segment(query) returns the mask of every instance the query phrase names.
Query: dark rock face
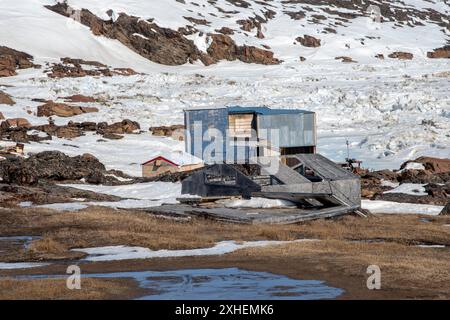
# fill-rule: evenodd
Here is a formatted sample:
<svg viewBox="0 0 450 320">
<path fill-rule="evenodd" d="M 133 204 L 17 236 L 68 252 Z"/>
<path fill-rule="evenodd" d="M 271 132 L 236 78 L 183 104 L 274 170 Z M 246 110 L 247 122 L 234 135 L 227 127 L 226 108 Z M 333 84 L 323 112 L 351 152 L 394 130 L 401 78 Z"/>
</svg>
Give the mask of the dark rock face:
<svg viewBox="0 0 450 320">
<path fill-rule="evenodd" d="M 320 47 L 321 45 L 321 40 L 312 36 L 306 35 L 303 36 L 305 37 L 300 37 L 296 38 L 296 40 L 306 47 Z"/>
<path fill-rule="evenodd" d="M 428 52 L 427 55 L 428 58 L 436 59 L 441 58 L 445 58 L 449 59 L 450 57 L 450 45 L 448 45 L 441 48 L 434 49 L 434 51 L 432 52 Z"/>
<path fill-rule="evenodd" d="M 105 177 L 106 170 L 103 164 L 96 158 L 88 153 L 81 156 L 70 157 L 60 152 L 54 151 L 48 151 L 32 155 L 28 159 L 20 158 L 11 158 L 0 162 L 0 174 L 4 183 L 24 185 L 33 185 L 43 181 L 75 181 L 84 178 L 87 182 L 96 184 L 101 183 L 109 177 Z"/>
<path fill-rule="evenodd" d="M 25 69 L 29 68 L 38 67 L 38 66 L 32 63 L 33 57 L 29 54 L 12 49 L 4 46 L 0 46 L 0 77 L 4 77 L 13 76 L 17 74 L 16 69 Z"/>
</svg>

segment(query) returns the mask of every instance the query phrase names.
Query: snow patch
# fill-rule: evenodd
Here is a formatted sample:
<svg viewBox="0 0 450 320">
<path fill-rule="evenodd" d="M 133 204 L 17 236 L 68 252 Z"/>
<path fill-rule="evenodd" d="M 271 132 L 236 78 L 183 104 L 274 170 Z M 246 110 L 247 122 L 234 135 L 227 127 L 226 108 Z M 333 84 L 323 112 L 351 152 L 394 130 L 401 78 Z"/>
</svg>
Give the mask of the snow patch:
<svg viewBox="0 0 450 320">
<path fill-rule="evenodd" d="M 423 184 L 403 183 L 405 184 L 401 184 L 397 187 L 395 189 L 384 192 L 385 194 L 390 193 L 400 193 L 418 196 L 425 196 L 429 194 L 426 192 L 424 186 L 427 184 Z"/>
<path fill-rule="evenodd" d="M 272 208 L 293 207 L 297 207 L 294 203 L 286 200 L 278 199 L 271 199 L 255 197 L 250 199 L 231 199 L 223 201 L 224 206 L 228 208 Z"/>
<path fill-rule="evenodd" d="M 0 270 L 5 270 L 20 269 L 24 269 L 40 267 L 49 265 L 49 263 L 6 263 L 0 262 Z"/>
<path fill-rule="evenodd" d="M 393 202 L 389 201 L 373 200 L 362 200 L 362 208 L 366 209 L 375 214 L 421 214 L 426 215 L 437 216 L 441 212 L 444 207 L 440 206 L 420 204 L 402 203 Z"/>
<path fill-rule="evenodd" d="M 154 251 L 147 248 L 140 247 L 114 246 L 101 247 L 78 249 L 74 249 L 71 251 L 82 252 L 90 255 L 84 259 L 90 261 L 108 261 L 119 260 L 142 259 L 176 257 L 199 256 L 221 255 L 233 252 L 240 249 L 275 245 L 279 245 L 291 243 L 311 241 L 316 241 L 318 240 L 306 239 L 301 240 L 291 241 L 247 241 L 238 243 L 234 241 L 223 241 L 218 243 L 214 246 L 209 248 L 182 250 L 160 250 Z"/>
</svg>

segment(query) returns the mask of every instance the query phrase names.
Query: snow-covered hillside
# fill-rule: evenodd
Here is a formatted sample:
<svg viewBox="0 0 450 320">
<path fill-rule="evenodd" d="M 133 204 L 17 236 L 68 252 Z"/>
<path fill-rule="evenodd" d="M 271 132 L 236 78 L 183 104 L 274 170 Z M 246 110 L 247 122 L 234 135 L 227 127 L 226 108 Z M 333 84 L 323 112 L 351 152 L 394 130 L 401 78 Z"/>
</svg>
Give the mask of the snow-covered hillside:
<svg viewBox="0 0 450 320">
<path fill-rule="evenodd" d="M 27 118 L 32 125 L 47 124 L 48 118 L 36 116 L 37 99 L 62 101 L 62 97 L 77 94 L 95 97 L 98 102 L 88 104 L 98 108 L 100 112 L 83 114 L 68 118 L 54 117 L 56 124 L 63 125 L 70 121 L 116 122 L 127 118 L 139 122 L 144 133 L 126 136 L 121 140 L 97 141 L 102 137 L 93 133 L 69 140 L 54 137 L 51 141 L 26 144 L 25 151 L 60 150 L 72 155 L 88 152 L 94 154 L 110 169 L 119 169 L 134 175 L 140 175 L 140 163 L 160 153 L 183 149 L 183 143 L 168 138 L 154 137 L 147 131 L 150 126 L 182 123 L 183 109 L 200 106 L 244 105 L 307 109 L 318 113 L 319 152 L 339 162 L 346 157 L 346 138 L 351 142 L 351 156 L 360 158 L 370 168 L 398 168 L 402 162 L 423 155 L 450 157 L 450 64 L 448 59 L 428 59 L 426 53 L 449 42 L 448 20 L 449 6 L 446 1 L 377 1 L 382 14 L 382 24 L 368 14 L 368 1 L 313 1 L 187 0 L 141 1 L 121 0 L 111 1 L 68 0 L 70 7 L 87 9 L 102 19 L 109 20 L 108 9 L 113 20 L 122 12 L 152 21 L 162 28 L 189 29 L 192 33 L 187 35 L 202 53 L 208 49 L 208 34 L 225 27 L 234 30 L 230 37 L 239 45 L 248 45 L 272 51 L 284 63 L 268 66 L 232 61 L 221 61 L 206 67 L 199 61 L 177 66 L 162 65 L 148 60 L 115 39 L 95 35 L 88 27 L 43 7 L 55 4 L 53 0 L 1 0 L 0 5 L 0 44 L 33 55 L 35 63 L 42 64 L 42 69 L 20 70 L 17 76 L 0 79 L 0 90 L 10 94 L 16 102 L 15 106 L 0 105 L 0 112 L 7 118 Z M 114 67 L 130 67 L 145 73 L 132 76 L 94 77 L 52 79 L 46 76 L 47 63 L 59 61 L 62 57 L 79 58 L 98 61 Z M 320 47 L 305 47 L 295 39 L 306 34 L 322 40 Z M 413 60 L 390 59 L 386 56 L 395 51 L 404 51 L 414 54 Z M 257 16 L 268 20 L 247 31 L 241 29 L 245 21 L 259 21 Z M 342 63 L 337 56 L 349 56 L 357 63 Z M 259 29 L 265 38 L 256 37 Z M 385 59 L 374 58 L 378 54 L 383 54 Z"/>
<path fill-rule="evenodd" d="M 175 30 L 182 28 L 190 31 L 186 37 L 194 41 L 200 51 L 206 51 L 210 40 L 207 35 L 223 28 L 231 29 L 230 37 L 239 45 L 251 45 L 273 51 L 276 57 L 284 61 L 298 61 L 301 56 L 313 61 L 332 59 L 338 56 L 349 56 L 360 62 L 375 62 L 377 54 L 388 54 L 394 51 L 405 51 L 413 53 L 416 58 L 425 59 L 428 51 L 446 45 L 449 40 L 450 7 L 447 1 L 436 0 L 392 1 L 340 1 L 326 0 L 316 1 L 306 0 L 284 1 L 220 0 L 171 0 L 153 1 L 109 0 L 68 0 L 68 4 L 75 9 L 86 9 L 104 20 L 116 19 L 121 12 L 154 22 L 158 26 Z M 65 56 L 97 60 L 115 66 L 135 67 L 141 71 L 150 71 L 154 65 L 127 49 L 116 40 L 94 36 L 86 26 L 48 10 L 44 5 L 52 5 L 58 2 L 54 0 L 2 0 L 0 4 L 0 42 L 4 45 L 27 52 L 38 58 L 59 58 Z M 303 46 L 295 39 L 306 34 L 321 39 L 321 46 L 314 48 Z M 257 38 L 258 29 L 263 36 Z M 72 18 L 77 19 L 77 14 L 73 13 Z"/>
</svg>

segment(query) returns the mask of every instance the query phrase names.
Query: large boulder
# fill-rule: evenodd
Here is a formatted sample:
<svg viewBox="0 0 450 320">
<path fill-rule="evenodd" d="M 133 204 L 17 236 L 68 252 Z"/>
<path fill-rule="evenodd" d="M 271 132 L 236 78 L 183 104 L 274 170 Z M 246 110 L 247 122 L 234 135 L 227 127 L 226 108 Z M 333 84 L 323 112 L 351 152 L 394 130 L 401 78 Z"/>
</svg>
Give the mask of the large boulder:
<svg viewBox="0 0 450 320">
<path fill-rule="evenodd" d="M 29 54 L 12 49 L 4 46 L 0 46 L 0 77 L 7 77 L 16 75 L 16 69 L 25 69 L 35 67 L 38 67 L 32 63 L 33 57 Z"/>
<path fill-rule="evenodd" d="M 97 126 L 97 132 L 104 135 L 107 134 L 129 134 L 134 133 L 139 130 L 140 130 L 140 126 L 137 122 L 129 120 L 130 119 L 125 119 L 125 120 L 108 125 L 107 123 L 99 123 Z"/>
<path fill-rule="evenodd" d="M 1 127 L 1 128 L 6 129 L 12 127 L 23 127 L 27 128 L 31 127 L 31 125 L 27 119 L 23 118 L 11 118 L 2 122 Z"/>
<path fill-rule="evenodd" d="M 11 96 L 6 93 L 2 91 L 0 91 L 0 105 L 3 104 L 7 105 L 11 105 L 11 106 L 15 104 L 15 102 L 11 97 Z"/>
<path fill-rule="evenodd" d="M 306 47 L 320 47 L 321 45 L 321 40 L 312 36 L 308 35 L 304 35 L 303 37 L 297 37 L 296 40 L 301 44 Z"/>
<path fill-rule="evenodd" d="M 86 107 L 72 106 L 62 103 L 57 103 L 50 101 L 42 105 L 38 106 L 37 111 L 37 117 L 48 117 L 53 116 L 66 117 L 70 117 L 86 113 L 94 112 L 98 112 L 98 109 L 93 107 Z"/>
<path fill-rule="evenodd" d="M 412 60 L 414 56 L 413 55 L 412 53 L 404 52 L 394 52 L 390 54 L 389 53 L 388 57 L 393 59 L 406 60 Z"/>
<path fill-rule="evenodd" d="M 432 52 L 428 52 L 427 55 L 428 58 L 434 58 L 432 59 L 441 58 L 450 58 L 450 45 L 448 45 L 441 48 L 434 49 L 434 51 Z"/>
</svg>

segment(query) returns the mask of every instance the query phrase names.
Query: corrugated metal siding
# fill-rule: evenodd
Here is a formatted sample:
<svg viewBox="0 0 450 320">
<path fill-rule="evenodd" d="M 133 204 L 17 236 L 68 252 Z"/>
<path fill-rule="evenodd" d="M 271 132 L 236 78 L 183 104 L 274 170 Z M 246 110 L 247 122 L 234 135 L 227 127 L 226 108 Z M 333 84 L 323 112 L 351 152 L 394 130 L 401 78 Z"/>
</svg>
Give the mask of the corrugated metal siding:
<svg viewBox="0 0 450 320">
<path fill-rule="evenodd" d="M 186 142 L 186 151 L 204 160 L 208 164 L 221 162 L 225 161 L 230 162 L 245 161 L 248 159 L 256 156 L 256 148 L 249 146 L 250 142 L 243 146 L 236 146 L 233 139 L 227 141 L 228 117 L 228 110 L 225 108 L 219 108 L 217 109 L 191 110 L 185 110 L 185 121 L 187 133 Z M 214 153 L 210 153 L 211 147 L 207 147 L 214 143 L 212 139 L 206 139 L 205 134 L 209 128 L 214 128 L 222 134 L 223 140 L 222 148 L 217 148 Z M 241 139 L 239 144 L 246 144 Z"/>
<path fill-rule="evenodd" d="M 263 115 L 258 115 L 258 131 L 263 132 L 264 129 L 267 133 L 266 136 L 260 136 L 260 138 L 264 138 L 268 137 L 271 142 L 276 145 L 276 140 L 279 140 L 279 147 L 293 147 L 312 146 L 316 145 L 315 114 L 311 113 L 307 113 L 305 114 L 285 114 Z M 271 139 L 270 131 L 274 129 L 279 129 L 279 138 L 274 137 Z"/>
<path fill-rule="evenodd" d="M 228 116 L 230 109 L 224 108 L 219 108 L 215 109 L 185 110 L 185 123 L 187 131 L 186 142 L 186 151 L 191 154 L 202 159 L 208 164 L 222 162 L 242 162 L 257 156 L 257 151 L 256 147 L 252 145 L 252 139 L 246 143 L 244 139 L 239 139 L 239 146 L 236 146 L 233 138 L 227 137 L 228 121 Z M 266 112 L 265 114 L 256 114 L 257 120 L 258 138 L 270 141 L 272 145 L 285 148 L 290 147 L 316 146 L 316 134 L 315 113 L 295 113 L 291 112 L 286 114 L 274 112 L 270 113 Z M 223 145 L 211 154 L 209 145 L 213 143 L 213 139 L 205 139 L 205 134 L 209 128 L 214 128 L 222 134 L 223 138 Z M 278 129 L 278 134 L 270 131 Z"/>
</svg>

